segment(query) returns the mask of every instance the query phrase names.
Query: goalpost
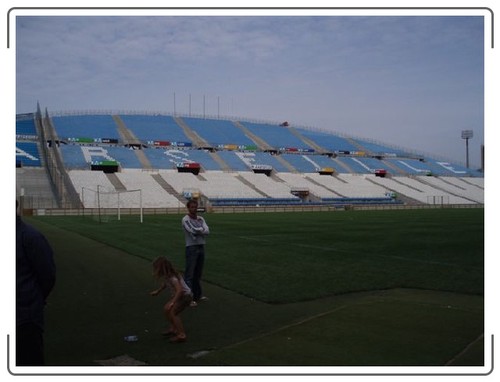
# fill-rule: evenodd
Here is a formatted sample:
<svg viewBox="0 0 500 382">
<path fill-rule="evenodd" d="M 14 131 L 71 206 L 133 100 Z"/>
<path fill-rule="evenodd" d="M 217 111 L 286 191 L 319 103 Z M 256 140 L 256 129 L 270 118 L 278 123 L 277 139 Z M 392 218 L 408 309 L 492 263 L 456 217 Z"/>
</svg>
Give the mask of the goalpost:
<svg viewBox="0 0 500 382">
<path fill-rule="evenodd" d="M 97 190 L 84 187 L 82 187 L 81 197 L 82 203 L 85 209 L 87 208 L 97 210 L 99 222 L 108 221 L 110 216 L 117 216 L 117 220 L 121 220 L 122 209 L 136 209 L 139 213 L 141 224 L 143 221 L 142 189 L 132 190 L 123 190 L 119 191 L 106 189 L 106 187 L 97 185 Z"/>
</svg>

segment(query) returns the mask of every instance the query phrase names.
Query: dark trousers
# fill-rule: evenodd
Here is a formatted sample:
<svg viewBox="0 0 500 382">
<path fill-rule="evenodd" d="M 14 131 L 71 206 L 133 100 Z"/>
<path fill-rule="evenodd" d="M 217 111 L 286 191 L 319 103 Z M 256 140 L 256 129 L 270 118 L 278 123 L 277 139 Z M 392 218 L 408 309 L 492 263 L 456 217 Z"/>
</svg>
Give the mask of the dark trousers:
<svg viewBox="0 0 500 382">
<path fill-rule="evenodd" d="M 43 330 L 37 325 L 30 323 L 25 323 L 27 324 L 18 325 L 16 329 L 16 366 L 40 366 L 44 365 L 43 336 Z"/>
<path fill-rule="evenodd" d="M 186 266 L 184 275 L 184 279 L 186 283 L 190 288 L 193 294 L 193 300 L 196 301 L 200 299 L 202 295 L 201 278 L 204 264 L 205 254 L 204 249 L 204 245 L 195 245 L 193 246 L 187 246 L 185 251 L 186 255 Z"/>
</svg>

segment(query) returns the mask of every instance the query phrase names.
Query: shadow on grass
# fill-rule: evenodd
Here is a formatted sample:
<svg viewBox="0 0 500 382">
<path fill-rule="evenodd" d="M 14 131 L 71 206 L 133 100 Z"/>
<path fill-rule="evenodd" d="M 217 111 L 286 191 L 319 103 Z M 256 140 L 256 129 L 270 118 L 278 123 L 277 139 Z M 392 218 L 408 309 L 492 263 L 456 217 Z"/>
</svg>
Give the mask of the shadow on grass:
<svg viewBox="0 0 500 382">
<path fill-rule="evenodd" d="M 204 285 L 208 301 L 185 311 L 182 316 L 188 335 L 187 343 L 172 344 L 160 335 L 166 324 L 161 312 L 168 295 L 151 297 L 148 292 L 157 286 L 151 275 L 151 262 L 71 232 L 50 226 L 45 231 L 55 248 L 58 280 L 46 310 L 46 356 L 48 364 L 54 366 L 96 366 L 100 361 L 127 356 L 142 364 L 158 366 L 444 366 L 452 360 L 455 364 L 473 366 L 484 365 L 484 356 L 480 343 L 474 342 L 484 333 L 483 297 L 443 292 L 400 289 L 348 294 L 305 302 L 276 305 L 263 303 L 210 284 Z M 124 342 L 126 335 L 138 335 L 138 342 Z"/>
</svg>

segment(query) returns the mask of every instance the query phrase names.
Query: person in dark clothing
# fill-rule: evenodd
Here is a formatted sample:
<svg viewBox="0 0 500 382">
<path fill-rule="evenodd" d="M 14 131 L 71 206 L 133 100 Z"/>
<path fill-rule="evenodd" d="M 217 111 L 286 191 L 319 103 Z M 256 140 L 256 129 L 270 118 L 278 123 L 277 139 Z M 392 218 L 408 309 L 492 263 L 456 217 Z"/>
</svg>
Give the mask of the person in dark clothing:
<svg viewBox="0 0 500 382">
<path fill-rule="evenodd" d="M 43 333 L 44 329 L 44 309 L 47 298 L 55 285 L 56 271 L 52 248 L 43 234 L 23 221 L 20 216 L 16 216 L 16 366 L 39 366 L 44 365 Z"/>
</svg>

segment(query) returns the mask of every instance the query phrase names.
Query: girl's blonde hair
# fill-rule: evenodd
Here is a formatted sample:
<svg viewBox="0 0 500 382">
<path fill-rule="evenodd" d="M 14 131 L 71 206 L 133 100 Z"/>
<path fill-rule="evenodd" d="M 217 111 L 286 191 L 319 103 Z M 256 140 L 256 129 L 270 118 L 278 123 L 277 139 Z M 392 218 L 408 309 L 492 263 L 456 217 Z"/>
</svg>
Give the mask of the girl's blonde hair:
<svg viewBox="0 0 500 382">
<path fill-rule="evenodd" d="M 153 273 L 155 277 L 160 278 L 164 277 L 165 278 L 169 278 L 173 276 L 180 278 L 179 272 L 175 269 L 172 263 L 164 256 L 161 256 L 156 258 L 153 262 Z"/>
</svg>

